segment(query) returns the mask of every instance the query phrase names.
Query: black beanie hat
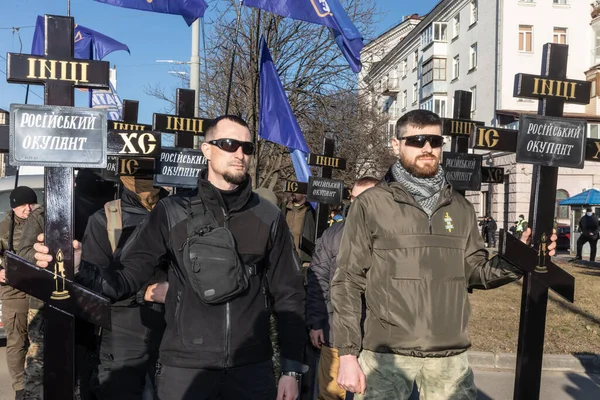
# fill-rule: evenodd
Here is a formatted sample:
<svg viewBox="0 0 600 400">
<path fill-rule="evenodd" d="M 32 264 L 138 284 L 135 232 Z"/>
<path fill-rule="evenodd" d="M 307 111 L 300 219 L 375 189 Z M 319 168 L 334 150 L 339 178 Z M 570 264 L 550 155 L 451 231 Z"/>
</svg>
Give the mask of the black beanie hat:
<svg viewBox="0 0 600 400">
<path fill-rule="evenodd" d="M 30 188 L 26 186 L 19 186 L 13 190 L 10 194 L 10 204 L 11 208 L 15 208 L 22 205 L 27 204 L 33 204 L 37 203 L 37 196 L 35 192 Z"/>
</svg>

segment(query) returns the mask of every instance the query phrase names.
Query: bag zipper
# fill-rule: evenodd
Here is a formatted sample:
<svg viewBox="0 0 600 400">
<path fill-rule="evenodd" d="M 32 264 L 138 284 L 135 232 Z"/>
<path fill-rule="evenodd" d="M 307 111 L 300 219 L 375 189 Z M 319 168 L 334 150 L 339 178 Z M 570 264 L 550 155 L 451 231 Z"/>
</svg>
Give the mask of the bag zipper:
<svg viewBox="0 0 600 400">
<path fill-rule="evenodd" d="M 225 346 L 225 364 L 223 368 L 228 369 L 230 361 L 230 339 L 231 329 L 230 324 L 231 326 L 230 317 L 230 301 L 227 301 L 225 309 L 225 314 L 226 312 L 225 319 L 226 324 L 225 341 L 226 339 Z M 228 223 L 229 215 L 226 211 L 225 208 L 221 207 L 223 213 L 224 219 L 224 228 L 228 229 Z"/>
</svg>

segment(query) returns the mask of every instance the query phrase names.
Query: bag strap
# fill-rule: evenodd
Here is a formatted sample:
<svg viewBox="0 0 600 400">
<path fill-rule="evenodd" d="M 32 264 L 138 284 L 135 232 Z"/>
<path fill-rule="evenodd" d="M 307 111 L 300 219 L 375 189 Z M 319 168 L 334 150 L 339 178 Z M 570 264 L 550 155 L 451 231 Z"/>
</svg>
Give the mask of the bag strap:
<svg viewBox="0 0 600 400">
<path fill-rule="evenodd" d="M 220 226 L 211 210 L 206 206 L 200 197 L 192 198 L 188 204 L 188 221 L 187 225 L 188 233 L 188 238 L 197 234 L 201 235 L 201 236 L 219 227 Z"/>
<path fill-rule="evenodd" d="M 122 231 L 122 218 L 121 199 L 117 199 L 106 203 L 104 207 L 107 220 L 107 229 L 108 237 L 111 247 L 113 254 L 114 254 L 117 248 L 120 238 Z"/>
</svg>

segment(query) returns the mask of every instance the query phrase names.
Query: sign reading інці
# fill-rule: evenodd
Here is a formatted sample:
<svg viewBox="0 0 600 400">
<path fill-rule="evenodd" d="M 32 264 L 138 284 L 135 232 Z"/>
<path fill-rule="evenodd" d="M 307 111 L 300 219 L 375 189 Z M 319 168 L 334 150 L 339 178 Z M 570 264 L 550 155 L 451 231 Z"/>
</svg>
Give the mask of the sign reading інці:
<svg viewBox="0 0 600 400">
<path fill-rule="evenodd" d="M 520 120 L 519 134 L 517 138 L 517 144 L 516 161 L 518 162 L 555 167 L 583 168 L 584 164 L 587 121 L 532 115 L 521 115 Z"/>
<path fill-rule="evenodd" d="M 107 144 L 106 140 L 107 124 L 106 111 L 86 108 L 11 104 L 10 140 L 10 165 L 15 166 L 25 165 L 34 166 L 88 168 L 105 168 L 107 160 Z"/>
</svg>

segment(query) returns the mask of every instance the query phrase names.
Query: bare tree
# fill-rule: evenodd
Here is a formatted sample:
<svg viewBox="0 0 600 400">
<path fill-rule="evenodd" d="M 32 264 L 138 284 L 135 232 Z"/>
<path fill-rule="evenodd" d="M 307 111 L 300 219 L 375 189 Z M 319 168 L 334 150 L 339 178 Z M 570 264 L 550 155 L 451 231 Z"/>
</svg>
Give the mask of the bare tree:
<svg viewBox="0 0 600 400">
<path fill-rule="evenodd" d="M 255 136 L 258 130 L 260 36 L 264 36 L 289 99 L 290 104 L 312 151 L 320 152 L 323 135 L 332 135 L 336 139 L 339 155 L 349 158 L 351 168 L 339 177 L 353 179 L 368 166 L 373 165 L 373 160 L 380 159 L 385 143 L 383 126 L 374 115 L 359 108 L 357 97 L 357 77 L 350 69 L 335 42 L 329 29 L 322 26 L 280 17 L 273 14 L 252 8 L 239 6 L 239 0 L 228 0 L 217 3 L 217 17 L 209 23 L 211 28 L 207 37 L 205 64 L 201 69 L 200 114 L 209 118 L 225 112 L 230 67 L 234 48 L 236 53 L 233 71 L 233 82 L 229 113 L 240 115 L 248 121 Z M 293 175 L 288 149 L 260 139 L 258 158 L 259 168 L 255 185 L 260 186 L 273 185 L 278 178 L 290 179 Z M 375 0 L 346 0 L 343 6 L 364 37 L 372 37 L 375 11 Z M 172 103 L 172 91 L 167 93 L 160 86 L 148 86 L 145 93 Z M 236 31 L 238 16 L 241 22 L 237 36 Z M 187 87 L 187 82 L 183 81 L 182 86 Z"/>
</svg>

